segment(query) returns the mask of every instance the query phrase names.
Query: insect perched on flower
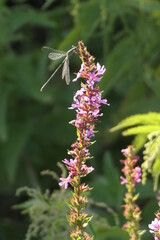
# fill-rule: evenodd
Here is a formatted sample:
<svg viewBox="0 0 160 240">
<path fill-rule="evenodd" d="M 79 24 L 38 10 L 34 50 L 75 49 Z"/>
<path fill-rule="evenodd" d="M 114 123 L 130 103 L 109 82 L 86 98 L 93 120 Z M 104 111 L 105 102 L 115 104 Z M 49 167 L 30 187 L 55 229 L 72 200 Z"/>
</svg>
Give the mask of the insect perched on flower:
<svg viewBox="0 0 160 240">
<path fill-rule="evenodd" d="M 76 46 L 72 46 L 72 48 L 66 52 L 62 51 L 61 51 L 44 46 L 43 49 L 45 51 L 49 52 L 48 54 L 48 58 L 52 60 L 57 60 L 61 58 L 65 57 L 63 61 L 61 63 L 49 78 L 44 84 L 41 88 L 40 91 L 43 91 L 43 89 L 47 84 L 53 77 L 63 64 L 62 75 L 62 79 L 65 79 L 67 85 L 69 85 L 70 81 L 70 77 L 69 62 L 69 58 L 74 52 L 77 48 Z"/>
</svg>

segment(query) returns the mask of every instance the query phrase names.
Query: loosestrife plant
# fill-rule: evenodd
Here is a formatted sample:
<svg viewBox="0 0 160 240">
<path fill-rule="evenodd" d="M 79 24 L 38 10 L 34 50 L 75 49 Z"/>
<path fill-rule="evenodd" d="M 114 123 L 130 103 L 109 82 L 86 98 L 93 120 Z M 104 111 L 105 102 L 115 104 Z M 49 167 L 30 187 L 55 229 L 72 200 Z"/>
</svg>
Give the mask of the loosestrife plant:
<svg viewBox="0 0 160 240">
<path fill-rule="evenodd" d="M 91 159 L 91 155 L 89 151 L 89 147 L 95 142 L 90 141 L 95 135 L 95 123 L 98 122 L 98 117 L 104 115 L 100 111 L 102 104 L 109 105 L 106 99 L 102 99 L 101 93 L 98 86 L 96 84 L 101 81 L 101 79 L 106 70 L 104 66 L 101 67 L 99 63 L 95 64 L 94 59 L 87 50 L 82 41 L 78 41 L 78 52 L 80 56 L 82 63 L 80 71 L 77 73 L 76 78 L 72 81 L 74 82 L 81 78 L 84 80 L 81 84 L 81 88 L 76 92 L 74 96 L 72 105 L 69 109 L 75 109 L 76 113 L 76 118 L 69 123 L 76 127 L 77 137 L 76 141 L 71 145 L 71 150 L 68 151 L 68 153 L 71 157 L 62 161 L 66 166 L 69 172 L 67 178 L 60 178 L 59 186 L 64 185 L 67 190 L 69 183 L 73 188 L 72 197 L 69 204 L 70 212 L 67 217 L 70 224 L 73 228 L 70 236 L 72 240 L 88 240 L 93 239 L 84 229 L 92 217 L 87 214 L 84 210 L 85 205 L 88 200 L 84 193 L 92 189 L 86 184 L 82 183 L 82 179 L 87 175 L 95 169 L 91 166 L 87 165 L 88 160 Z"/>
<path fill-rule="evenodd" d="M 125 195 L 124 202 L 126 203 L 123 205 L 124 211 L 124 217 L 126 218 L 127 222 L 123 225 L 123 229 L 125 229 L 128 233 L 130 237 L 130 240 L 140 240 L 140 237 L 141 233 L 139 230 L 139 222 L 141 218 L 141 213 L 140 209 L 136 203 L 135 203 L 138 198 L 138 194 L 134 195 L 135 189 L 135 184 L 141 182 L 141 168 L 138 166 L 135 167 L 135 165 L 139 159 L 138 156 L 134 156 L 134 150 L 133 146 L 129 145 L 126 149 L 122 149 L 122 151 L 121 151 L 125 157 L 125 159 L 120 162 L 125 165 L 124 166 L 122 170 L 124 176 L 119 177 L 121 178 L 121 184 L 125 184 L 127 191 Z"/>
</svg>

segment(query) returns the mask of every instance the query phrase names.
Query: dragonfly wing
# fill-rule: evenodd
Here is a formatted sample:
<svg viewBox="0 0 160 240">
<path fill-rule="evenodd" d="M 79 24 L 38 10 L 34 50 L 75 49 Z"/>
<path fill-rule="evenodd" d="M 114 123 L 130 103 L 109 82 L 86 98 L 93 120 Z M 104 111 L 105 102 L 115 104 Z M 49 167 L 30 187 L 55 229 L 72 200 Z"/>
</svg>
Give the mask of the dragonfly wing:
<svg viewBox="0 0 160 240">
<path fill-rule="evenodd" d="M 52 60 L 57 60 L 65 56 L 66 56 L 66 52 L 65 54 L 59 53 L 50 52 L 48 55 L 48 58 Z"/>
<path fill-rule="evenodd" d="M 62 79 L 66 78 L 65 79 L 66 83 L 68 86 L 70 82 L 70 76 L 69 63 L 69 59 L 68 55 L 65 59 L 64 65 L 63 66 L 62 75 Z"/>
<path fill-rule="evenodd" d="M 52 52 L 64 54 L 66 55 L 66 52 L 64 51 L 59 50 L 51 48 L 49 47 L 46 46 L 42 47 L 42 50 L 46 52 Z"/>
<path fill-rule="evenodd" d="M 62 79 L 64 79 L 65 73 L 66 69 L 65 71 L 66 67 L 66 60 L 65 58 L 63 67 L 62 72 Z"/>
<path fill-rule="evenodd" d="M 48 58 L 52 60 L 57 60 L 65 56 L 66 56 L 66 52 L 62 51 L 61 51 L 54 49 L 44 46 L 42 49 L 46 52 L 48 53 Z"/>
<path fill-rule="evenodd" d="M 69 56 L 67 59 L 67 68 L 65 78 L 66 84 L 69 85 L 70 81 L 70 74 L 69 61 Z"/>
</svg>

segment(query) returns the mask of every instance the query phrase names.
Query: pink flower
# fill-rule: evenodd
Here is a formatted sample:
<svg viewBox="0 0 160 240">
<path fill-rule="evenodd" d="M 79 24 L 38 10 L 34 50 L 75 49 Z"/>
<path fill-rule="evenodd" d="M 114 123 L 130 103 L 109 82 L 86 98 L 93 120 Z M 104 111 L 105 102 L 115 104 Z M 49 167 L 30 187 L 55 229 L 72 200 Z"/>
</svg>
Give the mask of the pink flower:
<svg viewBox="0 0 160 240">
<path fill-rule="evenodd" d="M 99 75 L 103 75 L 105 73 L 106 69 L 104 65 L 101 67 L 101 66 L 98 62 L 97 64 L 97 74 Z"/>
<path fill-rule="evenodd" d="M 137 168 L 136 166 L 133 170 L 133 174 L 132 172 L 131 176 L 134 184 L 135 183 L 141 182 L 141 168 L 137 166 Z"/>
<path fill-rule="evenodd" d="M 71 183 L 72 181 L 71 174 L 71 172 L 67 178 L 60 178 L 59 186 L 60 184 L 60 186 L 65 185 L 65 189 L 69 188 L 68 187 L 68 183 Z"/>
<path fill-rule="evenodd" d="M 124 184 L 128 184 L 128 183 L 127 179 L 122 176 L 120 176 L 122 186 Z"/>
<path fill-rule="evenodd" d="M 61 161 L 66 164 L 68 170 L 70 171 L 71 175 L 72 176 L 76 175 L 78 173 L 76 163 L 77 165 L 77 159 L 74 160 L 72 159 L 71 158 L 69 162 L 67 159 L 65 159 Z"/>
<path fill-rule="evenodd" d="M 122 149 L 121 152 L 122 152 L 124 156 L 128 156 L 129 152 L 129 149 L 127 147 L 126 149 Z"/>
<path fill-rule="evenodd" d="M 150 230 L 148 230 L 152 233 L 160 233 L 160 219 L 159 221 L 156 217 L 151 223 L 151 224 L 148 225 L 148 226 Z"/>
<path fill-rule="evenodd" d="M 154 236 L 154 238 L 155 240 L 159 240 L 160 239 L 156 236 Z"/>
<path fill-rule="evenodd" d="M 87 165 L 83 164 L 81 168 L 81 169 L 83 176 L 85 176 L 94 170 L 94 168 L 92 167 L 87 167 Z"/>
<path fill-rule="evenodd" d="M 90 141 L 91 137 L 94 137 L 96 135 L 94 134 L 93 133 L 93 128 L 89 129 L 87 129 L 85 135 L 84 133 L 84 137 L 86 141 Z"/>
<path fill-rule="evenodd" d="M 73 82 L 77 81 L 77 79 L 81 77 L 81 74 L 83 70 L 84 64 L 82 62 L 81 67 L 78 73 L 77 74 L 76 78 L 72 80 Z"/>
<path fill-rule="evenodd" d="M 63 159 L 65 160 L 62 160 L 62 162 L 71 167 L 74 167 L 76 162 L 76 161 L 72 159 L 71 158 L 69 162 L 67 159 Z"/>
</svg>

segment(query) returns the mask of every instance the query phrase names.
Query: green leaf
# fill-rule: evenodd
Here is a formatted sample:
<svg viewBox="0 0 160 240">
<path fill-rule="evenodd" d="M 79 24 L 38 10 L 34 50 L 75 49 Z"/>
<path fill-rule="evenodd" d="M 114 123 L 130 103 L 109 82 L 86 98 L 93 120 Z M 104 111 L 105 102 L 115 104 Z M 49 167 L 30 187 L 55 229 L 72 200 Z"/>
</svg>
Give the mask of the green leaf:
<svg viewBox="0 0 160 240">
<path fill-rule="evenodd" d="M 102 202 L 102 201 L 107 203 L 108 204 L 117 208 L 121 208 L 120 207 L 122 203 L 123 194 L 123 190 L 120 183 L 120 177 L 119 173 L 117 169 L 114 165 L 113 160 L 110 153 L 106 151 L 103 162 L 103 166 L 104 176 L 102 177 L 96 177 L 96 179 L 93 184 L 93 189 L 91 194 L 93 194 L 93 198 L 97 201 Z M 105 189 L 105 191 L 101 191 L 101 189 Z"/>
<path fill-rule="evenodd" d="M 160 131 L 155 131 L 157 132 L 153 132 L 148 135 L 148 141 L 145 145 L 145 150 L 143 151 L 144 157 L 144 161 L 142 164 L 142 183 L 145 184 L 147 175 L 148 172 L 152 173 L 152 175 L 154 179 L 154 190 L 157 190 L 158 186 L 158 182 L 159 174 L 160 174 L 159 169 L 157 166 L 159 166 L 159 162 L 160 156 L 159 151 L 160 153 Z"/>
<path fill-rule="evenodd" d="M 98 25 L 100 21 L 100 14 L 99 3 L 96 1 L 87 1 L 89 2 L 84 2 L 80 3 L 78 11 L 78 13 L 75 17 L 76 24 L 79 29 L 80 29 L 81 37 L 81 38 L 86 39 L 90 36 Z M 87 18 L 87 22 L 86 20 Z"/>
<path fill-rule="evenodd" d="M 123 120 L 116 126 L 110 129 L 111 132 L 113 132 L 121 129 L 124 128 L 131 126 L 140 124 L 145 125 L 152 124 L 156 125 L 159 124 L 160 126 L 160 114 L 155 112 L 152 112 L 144 114 L 139 114 L 133 115 L 129 117 L 128 117 Z"/>
<path fill-rule="evenodd" d="M 109 240 L 126 240 L 124 239 L 128 240 L 128 236 L 127 232 L 117 227 L 112 227 L 108 232 L 107 230 L 107 235 L 106 235 Z"/>
<path fill-rule="evenodd" d="M 94 219 L 94 223 L 92 223 L 92 222 L 88 225 L 91 226 L 91 229 L 94 235 L 94 239 L 97 240 L 103 240 L 110 239 L 110 237 L 111 235 L 115 237 L 119 231 L 119 237 L 117 240 L 122 238 L 123 239 L 127 239 L 129 238 L 125 238 L 129 235 L 119 227 L 114 227 L 110 226 L 107 220 L 107 219 L 105 214 L 105 217 L 100 217 L 100 216 L 95 214 Z"/>
<path fill-rule="evenodd" d="M 147 135 L 145 134 L 139 134 L 135 136 L 133 141 L 132 144 L 134 147 L 137 153 L 142 147 L 143 147 L 147 139 Z"/>
<path fill-rule="evenodd" d="M 39 25 L 49 27 L 53 27 L 55 26 L 55 22 L 50 18 L 50 14 L 46 13 L 48 12 L 43 12 L 37 11 L 34 9 L 28 6 L 23 5 L 25 6 L 20 6 L 13 9 L 12 10 L 8 16 L 8 21 L 10 24 L 10 29 L 13 31 L 15 31 L 21 27 L 27 24 L 35 25 Z"/>
<path fill-rule="evenodd" d="M 128 129 L 122 132 L 123 135 L 126 136 L 132 135 L 143 134 L 148 134 L 152 132 L 154 132 L 160 130 L 160 125 L 148 125 L 144 126 L 139 126 L 131 128 Z"/>
<path fill-rule="evenodd" d="M 158 10 L 160 11 L 160 3 L 158 1 L 154 0 L 151 1 L 147 0 L 143 0 L 143 2 L 142 2 L 139 0 L 134 0 L 130 2 L 130 5 L 134 7 L 136 7 L 141 11 L 147 12 L 148 13 Z"/>
<path fill-rule="evenodd" d="M 7 141 L 6 142 L 2 144 L 1 155 L 1 160 L 3 163 L 4 167 L 4 171 L 5 171 L 10 182 L 10 184 L 14 180 L 16 176 L 16 172 L 20 158 L 21 157 L 24 150 L 26 144 L 28 140 L 31 133 L 32 127 L 30 123 L 23 123 L 19 124 L 17 123 L 16 125 L 12 125 L 12 127 L 10 131 L 9 132 L 9 137 Z"/>
<path fill-rule="evenodd" d="M 137 44 L 136 46 L 133 38 L 130 37 L 132 36 L 128 36 L 120 41 L 118 43 L 113 50 L 107 57 L 106 66 L 108 66 L 107 72 L 104 76 L 103 80 L 100 85 L 104 92 L 105 93 L 106 93 L 115 86 L 117 85 L 115 84 L 120 82 L 118 81 L 121 79 L 126 79 L 125 76 L 134 66 L 135 62 L 134 62 L 133 58 L 138 58 L 139 53 Z M 126 49 L 132 49 L 132 51 L 127 51 L 126 53 Z M 136 68 L 136 72 L 137 70 L 139 68 Z M 136 63 L 137 65 L 138 63 L 138 62 Z M 124 53 L 125 51 L 125 55 Z"/>
</svg>

